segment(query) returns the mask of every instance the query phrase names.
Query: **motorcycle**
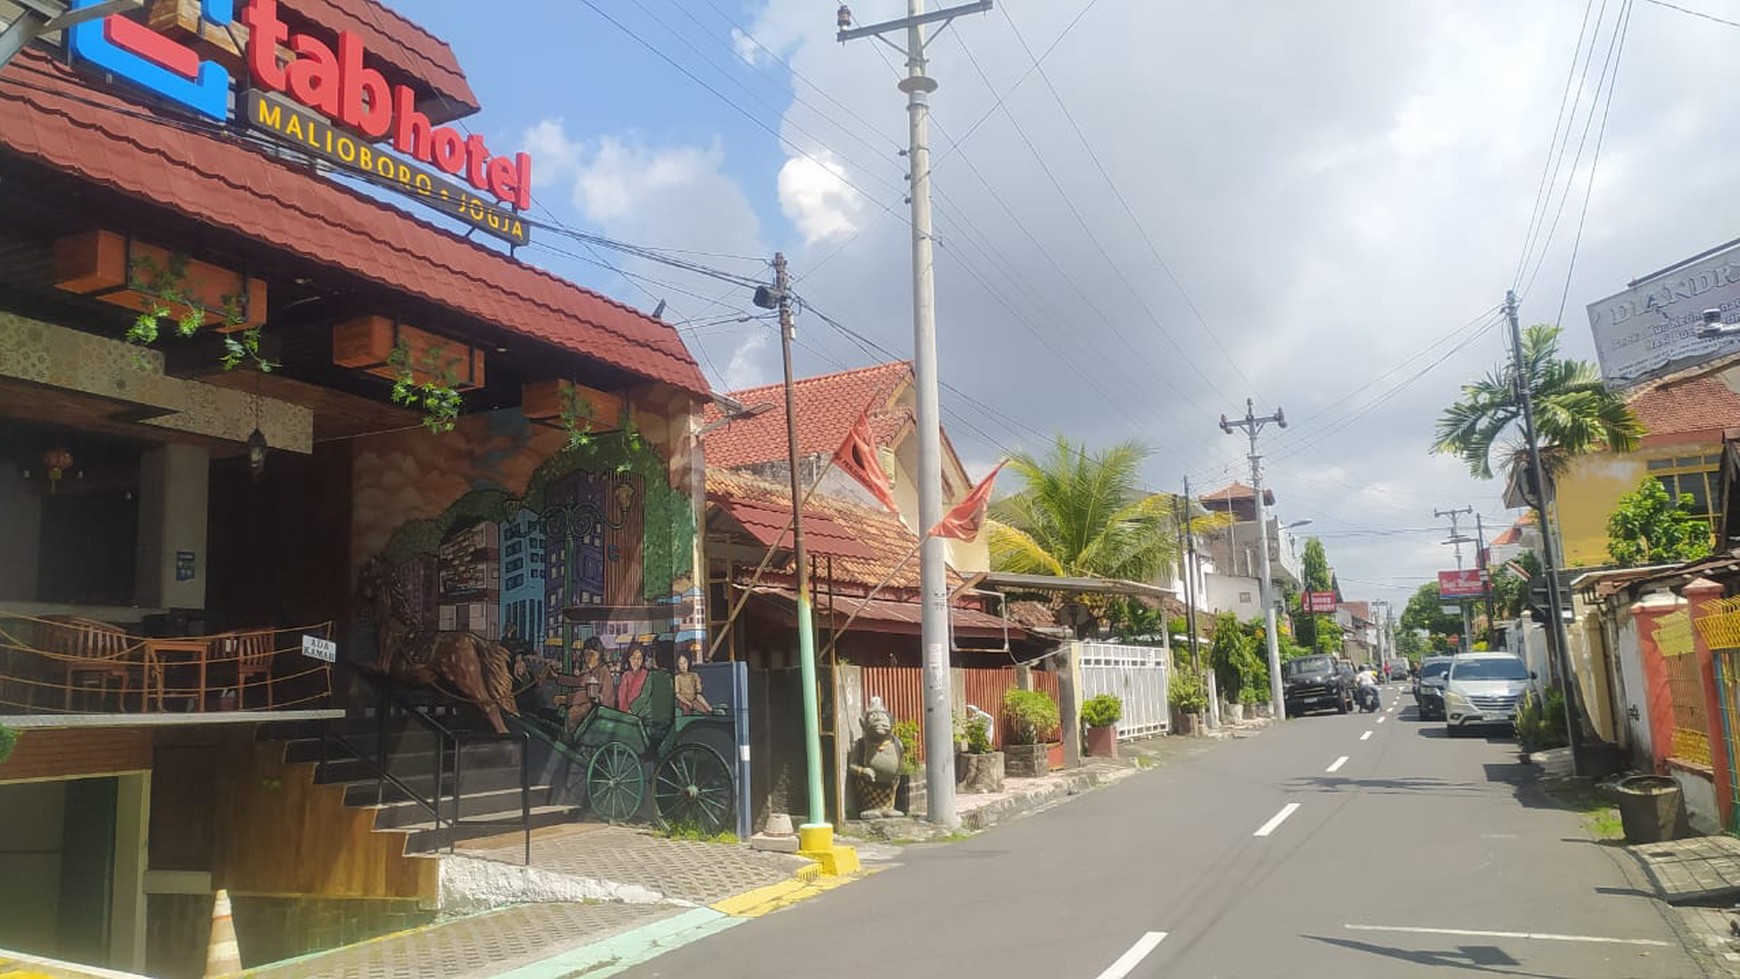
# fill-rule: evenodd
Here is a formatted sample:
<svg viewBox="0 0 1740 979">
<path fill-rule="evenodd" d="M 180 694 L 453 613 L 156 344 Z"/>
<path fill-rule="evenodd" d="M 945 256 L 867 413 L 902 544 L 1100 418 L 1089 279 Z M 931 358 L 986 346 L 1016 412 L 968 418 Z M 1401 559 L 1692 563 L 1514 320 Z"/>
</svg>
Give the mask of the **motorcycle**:
<svg viewBox="0 0 1740 979">
<path fill-rule="evenodd" d="M 1357 692 L 1357 698 L 1361 712 L 1367 713 L 1376 712 L 1380 707 L 1380 695 L 1376 686 L 1361 686 Z"/>
</svg>

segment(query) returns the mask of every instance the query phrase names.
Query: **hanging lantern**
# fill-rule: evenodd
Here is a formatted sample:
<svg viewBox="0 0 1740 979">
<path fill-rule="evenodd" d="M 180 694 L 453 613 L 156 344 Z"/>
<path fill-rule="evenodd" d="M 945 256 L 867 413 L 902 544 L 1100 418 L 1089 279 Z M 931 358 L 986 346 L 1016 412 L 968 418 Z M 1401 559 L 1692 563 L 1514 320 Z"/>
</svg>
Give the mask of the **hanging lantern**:
<svg viewBox="0 0 1740 979">
<path fill-rule="evenodd" d="M 256 427 L 246 440 L 246 449 L 248 469 L 256 480 L 264 470 L 268 446 L 266 439 L 262 432 Z"/>
<path fill-rule="evenodd" d="M 51 495 L 55 494 L 57 485 L 65 470 L 70 469 L 73 464 L 73 458 L 70 452 L 63 447 L 56 447 L 45 452 L 42 461 L 47 470 Z"/>
</svg>

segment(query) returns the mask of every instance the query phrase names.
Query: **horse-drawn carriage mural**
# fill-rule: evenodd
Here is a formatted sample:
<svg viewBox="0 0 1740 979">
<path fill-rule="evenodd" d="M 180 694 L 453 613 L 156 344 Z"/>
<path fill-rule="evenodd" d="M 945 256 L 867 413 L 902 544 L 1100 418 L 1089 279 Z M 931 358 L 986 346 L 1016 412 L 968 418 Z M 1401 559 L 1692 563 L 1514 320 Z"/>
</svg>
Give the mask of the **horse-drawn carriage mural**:
<svg viewBox="0 0 1740 979">
<path fill-rule="evenodd" d="M 356 507 L 353 544 L 359 605 L 353 657 L 358 667 L 402 684 L 428 686 L 475 705 L 498 731 L 518 725 L 549 746 L 545 777 L 557 802 L 582 806 L 595 817 L 615 821 L 655 819 L 712 833 L 736 830 L 739 745 L 748 743 L 737 664 L 705 664 L 703 595 L 693 580 L 696 516 L 684 453 L 648 434 L 595 436 L 579 447 L 567 447 L 560 433 L 530 425 L 514 409 L 475 416 L 439 439 L 420 432 L 362 440 L 355 459 Z M 442 482 L 453 495 L 434 511 Z M 466 475 L 461 484 L 451 478 L 456 466 Z"/>
</svg>

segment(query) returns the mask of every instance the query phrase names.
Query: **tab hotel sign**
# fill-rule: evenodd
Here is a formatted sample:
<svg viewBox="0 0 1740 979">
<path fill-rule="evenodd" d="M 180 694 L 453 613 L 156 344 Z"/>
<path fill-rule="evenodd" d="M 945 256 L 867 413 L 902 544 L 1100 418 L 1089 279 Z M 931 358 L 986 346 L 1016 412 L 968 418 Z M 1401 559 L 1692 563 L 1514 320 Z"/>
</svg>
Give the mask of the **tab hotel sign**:
<svg viewBox="0 0 1740 979">
<path fill-rule="evenodd" d="M 519 212 L 530 208 L 531 158 L 525 153 L 494 155 L 479 135 L 463 135 L 452 127 L 436 126 L 415 108 L 416 94 L 408 85 L 390 85 L 380 71 L 365 66 L 366 48 L 361 38 L 350 31 L 337 31 L 337 51 L 316 37 L 292 33 L 279 17 L 277 0 L 252 0 L 237 18 L 235 0 L 201 0 L 201 19 L 222 28 L 237 20 L 247 27 L 246 63 L 252 83 L 245 101 L 248 126 L 351 170 L 365 172 L 480 230 L 522 245 L 530 236 Z M 229 121 L 230 71 L 221 64 L 201 58 L 196 51 L 119 14 L 75 25 L 68 34 L 73 55 L 130 83 L 219 122 Z M 370 144 L 389 140 L 401 159 Z M 465 181 L 466 186 L 444 178 L 411 159 Z M 91 6 L 100 0 L 73 0 L 73 9 Z M 279 58 L 280 47 L 292 53 L 288 62 Z"/>
</svg>

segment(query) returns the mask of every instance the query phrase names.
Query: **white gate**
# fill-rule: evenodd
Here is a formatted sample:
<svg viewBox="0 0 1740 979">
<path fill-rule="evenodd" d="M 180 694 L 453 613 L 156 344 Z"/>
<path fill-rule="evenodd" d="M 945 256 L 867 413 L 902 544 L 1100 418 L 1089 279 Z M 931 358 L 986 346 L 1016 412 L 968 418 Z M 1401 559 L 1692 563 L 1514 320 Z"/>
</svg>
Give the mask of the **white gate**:
<svg viewBox="0 0 1740 979">
<path fill-rule="evenodd" d="M 1080 642 L 1076 651 L 1083 698 L 1109 693 L 1119 697 L 1122 703 L 1122 717 L 1117 726 L 1119 740 L 1126 740 L 1152 736 L 1167 732 L 1170 726 L 1168 653 L 1164 648 Z"/>
</svg>

